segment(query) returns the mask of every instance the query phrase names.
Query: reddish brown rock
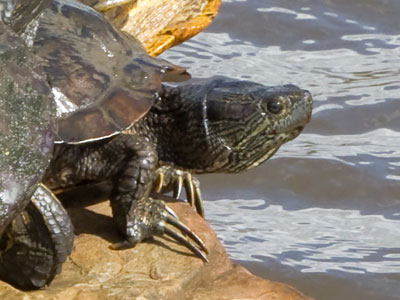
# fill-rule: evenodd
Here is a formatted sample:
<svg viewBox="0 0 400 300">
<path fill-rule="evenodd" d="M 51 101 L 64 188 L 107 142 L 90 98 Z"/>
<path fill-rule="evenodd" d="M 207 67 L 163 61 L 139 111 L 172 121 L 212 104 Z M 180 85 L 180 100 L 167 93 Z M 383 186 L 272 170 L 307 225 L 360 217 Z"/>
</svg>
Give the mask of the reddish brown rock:
<svg viewBox="0 0 400 300">
<path fill-rule="evenodd" d="M 204 220 L 194 213 L 188 205 L 177 203 L 169 204 L 178 214 L 183 222 L 193 229 L 205 242 L 210 251 L 209 256 L 210 264 L 205 264 L 184 247 L 167 238 L 156 238 L 152 241 L 141 243 L 136 248 L 120 251 L 109 250 L 109 245 L 120 239 L 110 214 L 109 204 L 105 202 L 85 208 L 70 208 L 69 212 L 75 225 L 76 235 L 74 251 L 64 266 L 61 274 L 57 276 L 51 285 L 45 289 L 32 292 L 21 292 L 0 281 L 0 300 L 37 300 L 41 299 L 68 300 L 157 300 L 165 299 L 182 300 L 196 299 L 201 300 L 265 299 L 298 300 L 309 298 L 287 285 L 266 280 L 256 277 L 240 266 L 234 265 L 213 231 Z"/>
</svg>

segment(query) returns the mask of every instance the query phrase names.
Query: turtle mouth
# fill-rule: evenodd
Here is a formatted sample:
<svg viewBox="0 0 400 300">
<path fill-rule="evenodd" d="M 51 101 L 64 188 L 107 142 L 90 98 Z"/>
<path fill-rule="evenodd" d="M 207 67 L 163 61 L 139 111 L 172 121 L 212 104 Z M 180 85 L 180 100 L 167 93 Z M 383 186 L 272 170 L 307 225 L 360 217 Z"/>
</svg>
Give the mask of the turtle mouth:
<svg viewBox="0 0 400 300">
<path fill-rule="evenodd" d="M 300 135 L 300 134 L 303 130 L 305 126 L 297 126 L 297 127 L 293 129 L 290 133 L 290 136 L 293 138 L 295 138 Z"/>
<path fill-rule="evenodd" d="M 284 143 L 294 139 L 300 135 L 300 134 L 303 130 L 305 126 L 306 125 L 301 125 L 303 126 L 298 126 L 284 131 L 278 132 L 276 132 L 272 134 L 266 134 L 269 138 L 276 139 L 281 139 L 283 144 Z"/>
<path fill-rule="evenodd" d="M 305 126 L 306 125 L 301 125 L 291 128 L 289 128 L 286 130 L 270 132 L 264 132 L 264 135 L 270 137 L 283 134 L 284 135 L 296 137 L 302 132 Z"/>
<path fill-rule="evenodd" d="M 293 131 L 299 134 L 304 130 L 305 126 L 303 125 L 301 126 L 297 126 Z"/>
<path fill-rule="evenodd" d="M 293 124 L 293 125 L 288 127 L 287 129 L 282 132 L 284 133 L 285 131 L 288 135 L 293 136 L 293 138 L 297 137 L 304 129 L 306 125 L 310 122 L 311 118 L 311 110 L 304 119 L 296 123 L 298 124 Z"/>
</svg>

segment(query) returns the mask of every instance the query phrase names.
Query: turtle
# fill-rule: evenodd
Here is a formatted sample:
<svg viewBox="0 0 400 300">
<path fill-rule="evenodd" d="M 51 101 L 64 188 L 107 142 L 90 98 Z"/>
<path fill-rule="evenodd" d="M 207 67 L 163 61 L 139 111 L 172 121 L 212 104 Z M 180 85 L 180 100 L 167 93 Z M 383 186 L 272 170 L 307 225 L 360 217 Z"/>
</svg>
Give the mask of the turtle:
<svg viewBox="0 0 400 300">
<path fill-rule="evenodd" d="M 52 190 L 65 189 L 83 184 L 110 181 L 112 185 L 110 200 L 114 220 L 122 236 L 121 241 L 110 246 L 114 249 L 123 249 L 133 247 L 144 239 L 157 235 L 167 235 L 188 247 L 195 254 L 207 262 L 207 250 L 200 238 L 181 222 L 174 212 L 159 199 L 149 196 L 152 189 L 159 191 L 172 185 L 177 187 L 177 194 L 184 180 L 192 199 L 199 200 L 200 196 L 198 184 L 190 175 L 216 172 L 235 173 L 256 167 L 274 154 L 282 144 L 298 136 L 311 117 L 312 99 L 310 92 L 293 85 L 271 86 L 217 76 L 176 86 L 163 84 L 164 81 L 186 81 L 190 77 L 186 70 L 160 59 L 149 56 L 138 40 L 113 27 L 101 14 L 85 5 L 71 0 L 38 0 L 29 2 L 16 0 L 15 8 L 3 18 L 5 23 L 24 39 L 26 45 L 32 52 L 43 60 L 42 68 L 47 75 L 56 106 L 56 120 L 58 127 L 55 132 L 54 149 L 42 180 L 43 184 Z M 198 203 L 197 210 L 201 213 L 202 209 Z"/>
<path fill-rule="evenodd" d="M 62 264 L 72 250 L 73 236 L 73 229 L 69 218 L 65 210 L 48 188 L 44 187 L 40 182 L 50 162 L 55 134 L 55 106 L 45 73 L 40 69 L 41 61 L 26 48 L 25 44 L 21 39 L 0 23 L 0 106 L 0 269 L 0 279 L 22 288 L 37 288 L 49 283 L 60 270 Z"/>
<path fill-rule="evenodd" d="M 104 14 L 109 21 L 118 28 L 136 37 L 144 46 L 150 55 L 157 56 L 169 48 L 179 44 L 199 33 L 209 25 L 216 16 L 222 0 L 79 0 L 82 2 L 93 7 Z"/>
<path fill-rule="evenodd" d="M 81 90 L 77 89 L 73 91 L 78 98 L 63 98 L 62 93 L 75 87 L 71 82 L 80 82 L 83 78 L 72 71 L 66 76 L 73 75 L 66 84 L 61 78 L 74 63 L 66 61 L 74 57 L 66 55 L 57 67 L 52 66 L 51 54 L 57 56 L 57 49 L 72 50 L 52 44 L 41 45 L 34 43 L 35 29 L 30 26 L 40 19 L 45 23 L 65 12 L 57 9 L 68 9 L 71 14 L 78 10 L 79 17 L 83 18 L 94 11 L 74 1 L 39 1 L 7 1 L 6 5 L 0 7 L 0 14 L 4 23 L 0 23 L 0 64 L 3 68 L 0 78 L 0 126 L 2 130 L 0 136 L 0 279 L 23 289 L 34 289 L 43 287 L 51 282 L 72 250 L 73 242 L 73 227 L 66 211 L 49 188 L 41 182 L 52 158 L 54 143 L 83 143 L 104 138 L 110 133 L 102 129 L 91 131 L 88 125 L 86 135 L 72 138 L 63 136 L 63 124 L 68 123 L 68 117 L 77 118 L 75 112 L 84 114 L 90 120 L 75 120 L 88 122 L 95 121 L 87 109 L 87 103 L 79 102 L 80 106 L 68 106 L 76 101 L 83 99 Z M 106 109 L 110 101 L 133 101 L 135 112 L 130 118 L 138 118 L 144 109 L 152 103 L 154 85 L 158 85 L 162 78 L 189 78 L 190 76 L 184 68 L 175 67 L 167 62 L 146 60 L 147 54 L 136 40 L 133 44 L 128 38 L 125 43 L 127 55 L 131 56 L 138 51 L 137 59 L 120 67 L 118 71 L 131 73 L 132 69 L 138 76 L 128 82 L 133 88 L 127 91 L 113 80 L 103 92 L 104 97 L 93 98 L 97 106 Z M 166 234 L 173 236 L 180 242 L 185 244 L 206 261 L 207 257 L 184 236 L 178 233 L 182 231 L 205 251 L 205 247 L 201 240 L 171 212 L 164 220 L 178 228 L 179 232 L 167 228 Z M 92 25 L 109 31 L 109 42 L 120 41 L 122 46 L 127 35 L 112 30 L 104 19 L 99 19 L 100 23 L 93 22 Z M 104 79 L 87 64 L 99 62 L 89 59 L 88 63 L 77 64 L 82 70 L 88 67 L 87 72 L 97 79 Z M 70 32 L 72 40 L 76 41 L 75 46 L 85 46 L 85 38 L 92 39 L 86 36 L 83 38 Z M 114 120 L 113 125 L 126 128 L 125 120 Z M 133 91 L 143 98 L 137 100 L 131 95 Z M 50 40 L 52 32 L 41 32 Z M 42 58 L 34 52 L 40 48 Z M 98 44 L 97 49 L 102 49 L 103 44 Z M 74 31 L 80 29 L 71 25 Z M 76 126 L 86 126 L 82 122 Z M 113 67 L 104 69 L 109 72 Z M 120 49 L 116 43 L 116 52 Z M 45 55 L 46 50 L 52 52 Z"/>
</svg>

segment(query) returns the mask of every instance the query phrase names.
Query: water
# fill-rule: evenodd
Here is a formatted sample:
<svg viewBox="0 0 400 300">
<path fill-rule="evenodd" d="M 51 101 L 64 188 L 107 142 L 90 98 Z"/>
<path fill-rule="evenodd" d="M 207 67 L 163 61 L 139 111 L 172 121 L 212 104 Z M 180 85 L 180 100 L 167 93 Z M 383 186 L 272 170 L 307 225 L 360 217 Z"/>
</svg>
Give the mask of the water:
<svg viewBox="0 0 400 300">
<path fill-rule="evenodd" d="M 355 300 L 400 299 L 400 55 L 400 0 L 296 0 L 242 0 L 224 1 L 218 17 L 208 29 L 190 41 L 165 53 L 163 57 L 181 65 L 187 66 L 194 77 L 207 77 L 217 74 L 256 81 L 270 85 L 292 83 L 311 91 L 315 101 L 313 117 L 305 131 L 294 141 L 284 145 L 273 159 L 256 169 L 237 175 L 209 175 L 201 177 L 207 218 L 233 258 L 261 277 L 286 282 L 315 298 L 325 300 L 348 299 Z"/>
</svg>

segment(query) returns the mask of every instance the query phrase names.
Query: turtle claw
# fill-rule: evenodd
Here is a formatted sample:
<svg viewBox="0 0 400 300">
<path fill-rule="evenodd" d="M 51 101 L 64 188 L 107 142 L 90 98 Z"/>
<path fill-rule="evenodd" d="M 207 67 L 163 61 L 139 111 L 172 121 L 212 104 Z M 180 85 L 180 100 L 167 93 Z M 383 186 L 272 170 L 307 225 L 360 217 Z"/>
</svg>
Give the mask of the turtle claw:
<svg viewBox="0 0 400 300">
<path fill-rule="evenodd" d="M 172 209 L 165 205 L 164 201 L 151 198 L 147 198 L 146 202 L 142 205 L 136 207 L 137 210 L 132 212 L 131 216 L 135 217 L 129 220 L 124 226 L 120 228 L 126 237 L 123 241 L 112 244 L 109 248 L 115 250 L 121 250 L 131 248 L 133 247 L 145 239 L 155 236 L 161 236 L 166 235 L 172 238 L 179 243 L 186 247 L 205 262 L 208 262 L 207 255 L 208 251 L 204 243 L 190 228 L 180 221 L 178 216 Z M 117 221 L 117 225 L 122 223 Z M 168 227 L 167 225 L 170 225 L 174 227 Z"/>
<path fill-rule="evenodd" d="M 179 220 L 179 218 L 177 214 L 170 208 L 167 206 L 165 206 L 165 210 L 173 217 L 178 220 Z"/>
<path fill-rule="evenodd" d="M 180 196 L 183 184 L 183 179 L 181 175 L 177 175 L 179 176 L 177 177 L 174 185 L 173 198 L 178 199 Z"/>
<path fill-rule="evenodd" d="M 192 177 L 190 173 L 187 173 L 186 177 L 185 175 L 185 181 L 184 179 L 185 184 L 185 188 L 187 197 L 187 200 L 192 207 L 194 206 L 194 201 L 195 199 L 193 186 Z"/>
<path fill-rule="evenodd" d="M 175 218 L 168 216 L 166 220 L 167 223 L 175 227 L 191 238 L 199 247 L 199 248 L 192 244 L 188 238 L 176 231 L 168 227 L 164 226 L 163 231 L 166 235 L 172 238 L 192 251 L 197 257 L 201 258 L 204 262 L 208 263 L 209 261 L 206 255 L 208 251 L 203 241 L 192 231 L 184 224 Z"/>
<path fill-rule="evenodd" d="M 128 240 L 124 240 L 124 241 L 111 244 L 109 247 L 110 249 L 115 250 L 122 250 L 131 248 L 136 245 Z"/>
<path fill-rule="evenodd" d="M 197 256 L 203 260 L 204 262 L 208 263 L 209 261 L 206 255 L 200 250 L 188 241 L 188 239 L 181 234 L 167 227 L 164 229 L 164 233 L 177 241 L 185 246 L 189 249 Z"/>
<path fill-rule="evenodd" d="M 162 172 L 158 172 L 157 177 L 153 185 L 153 189 L 156 193 L 160 193 L 163 187 L 165 182 L 164 173 Z"/>
<path fill-rule="evenodd" d="M 177 228 L 182 231 L 185 235 L 189 236 L 201 249 L 203 251 L 207 254 L 208 254 L 208 251 L 203 241 L 192 231 L 183 223 L 177 219 L 170 216 L 167 216 L 166 220 L 168 224 L 169 224 Z"/>
<path fill-rule="evenodd" d="M 194 193 L 194 195 L 191 201 L 191 205 L 194 206 L 195 206 L 197 213 L 204 218 L 204 211 L 203 200 L 201 194 L 200 188 L 200 184 L 199 180 L 195 177 L 192 177 L 191 175 L 190 181 L 191 179 L 191 184 L 194 189 L 193 195 Z"/>
<path fill-rule="evenodd" d="M 185 187 L 186 195 L 187 202 L 193 207 L 200 216 L 204 217 L 204 211 L 203 202 L 200 190 L 200 183 L 197 178 L 192 176 L 191 172 L 184 171 L 167 166 L 161 166 L 157 171 L 157 176 L 154 182 L 153 186 L 153 190 L 157 193 L 166 193 L 172 190 L 173 192 L 173 198 L 178 199 L 180 196 L 183 186 Z"/>
</svg>

